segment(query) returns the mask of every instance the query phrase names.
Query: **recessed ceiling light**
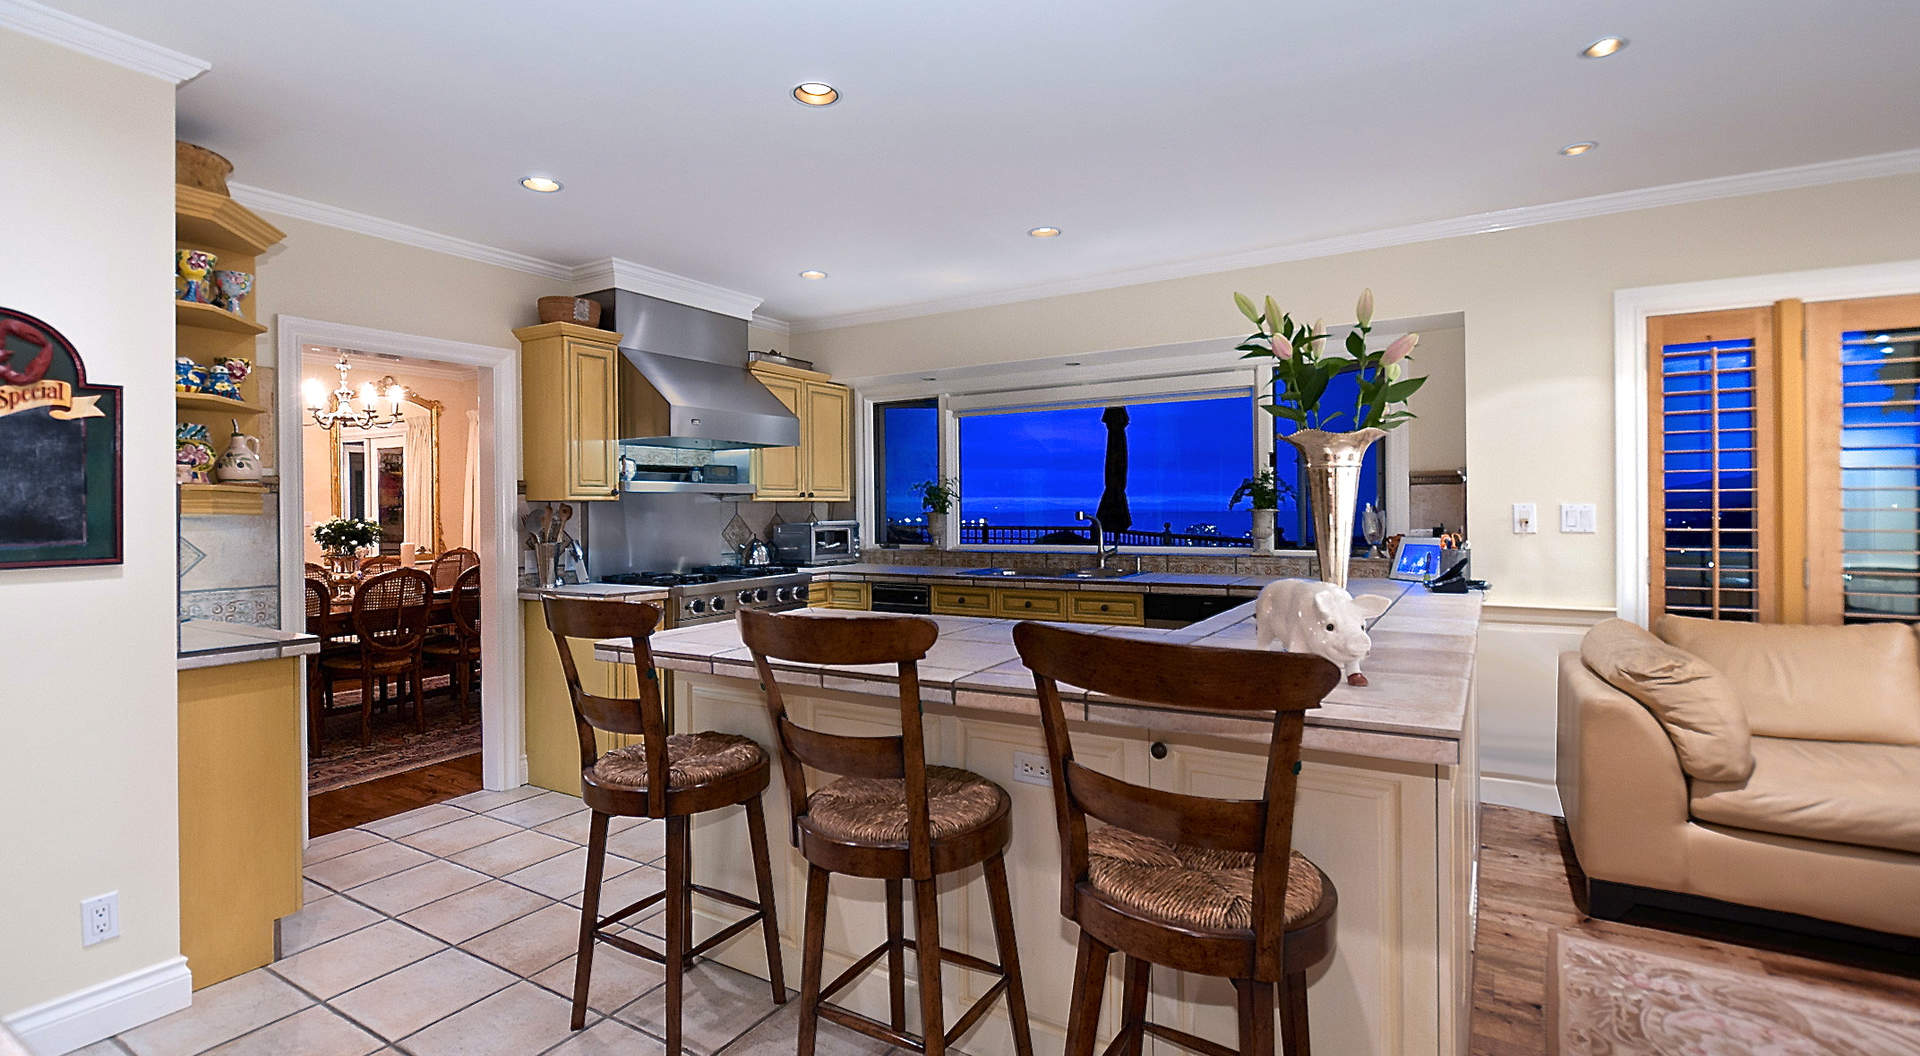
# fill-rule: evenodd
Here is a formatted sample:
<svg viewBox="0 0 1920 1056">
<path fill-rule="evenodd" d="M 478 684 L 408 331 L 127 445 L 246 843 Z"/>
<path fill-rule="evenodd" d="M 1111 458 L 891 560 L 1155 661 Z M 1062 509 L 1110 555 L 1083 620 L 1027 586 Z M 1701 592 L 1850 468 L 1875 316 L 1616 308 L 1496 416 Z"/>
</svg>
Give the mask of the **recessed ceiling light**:
<svg viewBox="0 0 1920 1056">
<path fill-rule="evenodd" d="M 1029 229 L 1027 233 L 1030 237 L 1044 239 L 1058 237 L 1062 232 L 1058 227 L 1045 226 Z"/>
<path fill-rule="evenodd" d="M 1622 50 L 1628 43 L 1627 39 L 1617 36 L 1607 36 L 1596 40 L 1581 51 L 1582 57 L 1593 59 L 1605 58 L 1615 54 Z"/>
<path fill-rule="evenodd" d="M 838 98 L 838 91 L 831 86 L 821 82 L 804 82 L 793 88 L 792 95 L 797 101 L 808 106 L 821 107 L 833 104 Z"/>
<path fill-rule="evenodd" d="M 1077 367 L 1082 365 L 1081 361 L 1066 361 L 1063 365 L 1070 367 Z"/>
<path fill-rule="evenodd" d="M 1597 143 L 1593 141 L 1579 141 L 1567 145 L 1561 148 L 1559 154 L 1568 157 L 1577 157 L 1597 148 Z"/>
<path fill-rule="evenodd" d="M 938 379 L 934 376 L 922 376 L 920 380 L 928 382 L 936 381 Z"/>
<path fill-rule="evenodd" d="M 520 181 L 521 185 L 531 191 L 544 194 L 559 192 L 562 188 L 562 184 L 558 181 L 548 177 L 540 176 L 527 176 Z"/>
<path fill-rule="evenodd" d="M 827 278 L 828 274 L 823 271 L 815 269 L 808 269 L 799 273 L 800 277 L 810 280 L 821 280 Z"/>
</svg>

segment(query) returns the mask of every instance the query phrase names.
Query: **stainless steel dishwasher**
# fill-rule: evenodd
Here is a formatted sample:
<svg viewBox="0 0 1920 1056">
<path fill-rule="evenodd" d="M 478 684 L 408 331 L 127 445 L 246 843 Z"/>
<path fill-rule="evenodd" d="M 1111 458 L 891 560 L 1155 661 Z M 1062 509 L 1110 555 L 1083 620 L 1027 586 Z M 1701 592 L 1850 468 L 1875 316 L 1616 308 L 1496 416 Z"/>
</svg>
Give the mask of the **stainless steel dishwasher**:
<svg viewBox="0 0 1920 1056">
<path fill-rule="evenodd" d="M 912 614 L 930 614 L 930 594 L 928 586 L 920 584 L 875 582 L 871 584 L 870 611 L 880 612 Z"/>
</svg>

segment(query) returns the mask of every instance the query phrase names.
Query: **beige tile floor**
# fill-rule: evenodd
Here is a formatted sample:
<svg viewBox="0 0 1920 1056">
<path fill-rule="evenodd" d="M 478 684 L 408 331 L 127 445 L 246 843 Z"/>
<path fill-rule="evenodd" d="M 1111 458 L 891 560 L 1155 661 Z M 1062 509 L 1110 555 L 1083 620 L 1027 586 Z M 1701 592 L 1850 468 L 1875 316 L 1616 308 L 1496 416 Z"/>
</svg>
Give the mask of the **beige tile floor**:
<svg viewBox="0 0 1920 1056">
<path fill-rule="evenodd" d="M 282 922 L 280 961 L 197 992 L 191 1008 L 82 1050 L 79 1056 L 251 1056 L 258 1053 L 327 1056 L 409 1053 L 419 1056 L 644 1056 L 663 1052 L 664 975 L 658 966 L 602 945 L 596 953 L 586 1029 L 573 1033 L 568 1024 L 584 871 L 587 813 L 578 799 L 530 787 L 507 792 L 480 792 L 314 840 L 306 850 L 306 908 Z M 691 974 L 683 1024 L 688 1051 L 699 1056 L 770 1056 L 794 1051 L 797 1002 L 775 1006 L 764 982 L 712 963 L 700 963 Z M 661 888 L 662 823 L 615 819 L 603 904 L 620 906 Z M 825 1023 L 819 1040 L 822 1056 L 885 1056 L 887 1047 Z M 658 914 L 631 930 L 657 930 Z"/>
</svg>

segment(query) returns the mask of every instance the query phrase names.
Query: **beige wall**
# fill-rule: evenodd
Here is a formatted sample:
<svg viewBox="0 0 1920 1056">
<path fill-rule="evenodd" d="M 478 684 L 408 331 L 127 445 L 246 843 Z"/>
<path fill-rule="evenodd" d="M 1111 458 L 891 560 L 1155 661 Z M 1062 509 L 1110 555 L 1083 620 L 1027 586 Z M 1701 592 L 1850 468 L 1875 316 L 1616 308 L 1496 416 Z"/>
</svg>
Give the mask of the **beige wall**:
<svg viewBox="0 0 1920 1056">
<path fill-rule="evenodd" d="M 1273 294 L 1298 318 L 1347 319 L 1358 289 L 1374 288 L 1382 318 L 1464 313 L 1465 458 L 1475 574 L 1492 581 L 1499 615 L 1482 630 L 1480 704 L 1483 771 L 1532 789 L 1531 805 L 1551 804 L 1553 771 L 1553 650 L 1577 640 L 1579 625 L 1614 605 L 1613 293 L 1621 288 L 1911 259 L 1920 240 L 1920 176 L 1901 176 L 1690 204 L 795 336 L 795 352 L 842 376 L 889 374 L 1234 336 L 1244 330 L 1230 293 Z M 1599 533 L 1563 535 L 1557 531 L 1558 502 L 1596 503 Z M 1533 536 L 1510 534 L 1510 503 L 1537 502 L 1544 529 Z"/>
<path fill-rule="evenodd" d="M 359 358 L 351 378 L 390 376 L 415 394 L 444 403 L 440 425 L 439 491 L 442 533 L 447 548 L 469 545 L 462 537 L 465 512 L 465 461 L 469 458 L 467 412 L 479 410 L 475 378 L 453 378 L 409 372 L 405 364 Z M 330 433 L 310 425 L 302 430 L 305 561 L 320 562 L 323 557 L 311 537 L 311 525 L 332 516 Z M 302 377 L 319 377 L 331 384 L 335 378 L 332 357 L 307 356 L 302 365 Z M 410 403 L 403 411 L 409 417 L 430 412 Z M 405 540 L 427 547 L 430 540 Z"/>
<path fill-rule="evenodd" d="M 124 564 L 89 568 L 0 571 L 0 637 L 9 658 L 0 687 L 0 944 L 0 1016 L 174 959 L 179 954 L 178 841 L 176 795 L 175 553 L 171 365 L 174 337 L 168 278 L 173 242 L 173 85 L 0 29 L 0 214 L 7 251 L 0 255 L 0 302 L 46 320 L 71 339 L 94 381 L 123 385 Z M 119 892 L 121 937 L 90 947 L 80 944 L 80 901 L 110 891 Z"/>
</svg>

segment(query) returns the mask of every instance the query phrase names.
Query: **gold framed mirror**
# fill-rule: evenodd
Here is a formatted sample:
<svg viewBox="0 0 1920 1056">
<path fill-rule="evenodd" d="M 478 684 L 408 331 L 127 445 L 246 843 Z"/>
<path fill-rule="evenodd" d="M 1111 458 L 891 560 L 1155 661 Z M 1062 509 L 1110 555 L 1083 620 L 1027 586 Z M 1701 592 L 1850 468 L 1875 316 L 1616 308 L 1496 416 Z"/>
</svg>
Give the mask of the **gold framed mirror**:
<svg viewBox="0 0 1920 1056">
<path fill-rule="evenodd" d="M 439 554 L 445 550 L 440 493 L 441 419 L 444 406 L 442 402 L 421 396 L 406 388 L 405 404 L 425 410 L 427 429 L 425 467 L 406 464 L 402 470 L 403 481 L 422 471 L 427 477 L 424 491 L 427 510 L 424 522 L 429 526 L 429 538 L 421 540 L 383 538 L 382 552 L 386 552 L 384 544 L 390 542 L 397 548 L 401 542 L 415 541 L 423 554 Z M 362 442 L 362 437 L 347 433 L 337 421 L 329 428 L 330 494 L 333 517 L 341 517 L 345 508 L 343 485 L 343 455 L 345 444 Z M 376 383 L 382 393 L 397 383 L 393 377 L 388 376 Z M 370 463 L 377 450 L 370 441 L 364 450 Z M 368 509 L 377 515 L 367 518 L 380 522 L 377 511 Z M 367 441 L 380 439 L 370 433 Z M 392 451 L 390 444 L 380 450 Z"/>
</svg>

